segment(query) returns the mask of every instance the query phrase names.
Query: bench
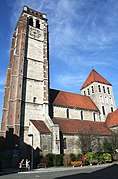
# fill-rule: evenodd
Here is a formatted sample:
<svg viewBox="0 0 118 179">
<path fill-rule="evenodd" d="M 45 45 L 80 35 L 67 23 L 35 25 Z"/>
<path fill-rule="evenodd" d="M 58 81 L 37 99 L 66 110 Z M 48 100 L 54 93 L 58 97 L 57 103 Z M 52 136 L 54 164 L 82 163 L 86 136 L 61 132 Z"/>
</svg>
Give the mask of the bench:
<svg viewBox="0 0 118 179">
<path fill-rule="evenodd" d="M 82 168 L 82 161 L 71 161 L 71 165 L 73 165 L 73 167 L 77 166 L 81 166 Z"/>
<path fill-rule="evenodd" d="M 45 163 L 41 163 L 37 165 L 38 170 L 40 168 L 46 168 L 46 164 Z"/>
</svg>

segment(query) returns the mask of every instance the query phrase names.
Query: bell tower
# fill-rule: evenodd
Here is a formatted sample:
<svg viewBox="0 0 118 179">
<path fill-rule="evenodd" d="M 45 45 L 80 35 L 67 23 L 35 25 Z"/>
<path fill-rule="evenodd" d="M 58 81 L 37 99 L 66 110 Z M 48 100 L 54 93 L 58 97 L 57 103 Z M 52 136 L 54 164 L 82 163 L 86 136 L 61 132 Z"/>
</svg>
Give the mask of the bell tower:
<svg viewBox="0 0 118 179">
<path fill-rule="evenodd" d="M 100 114 L 100 121 L 105 122 L 107 115 L 111 112 L 115 111 L 116 109 L 116 108 L 112 86 L 108 81 L 93 69 L 90 73 L 88 77 L 82 87 L 81 90 L 82 95 L 86 95 L 90 97 L 93 101 L 99 110 Z"/>
<path fill-rule="evenodd" d="M 49 73 L 48 69 L 49 63 L 49 57 L 48 52 L 49 54 L 48 41 L 48 28 L 46 16 L 45 14 L 41 13 L 24 6 L 24 7 L 18 22 L 17 23 L 14 34 L 13 33 L 12 43 L 9 66 L 7 70 L 5 91 L 4 94 L 4 100 L 2 118 L 2 122 L 1 129 L 4 133 L 12 127 L 14 132 L 17 136 L 22 136 L 24 142 L 27 141 L 28 132 L 29 128 L 29 123 L 30 119 L 35 120 L 44 120 L 44 114 L 48 116 L 48 101 L 49 79 Z"/>
</svg>

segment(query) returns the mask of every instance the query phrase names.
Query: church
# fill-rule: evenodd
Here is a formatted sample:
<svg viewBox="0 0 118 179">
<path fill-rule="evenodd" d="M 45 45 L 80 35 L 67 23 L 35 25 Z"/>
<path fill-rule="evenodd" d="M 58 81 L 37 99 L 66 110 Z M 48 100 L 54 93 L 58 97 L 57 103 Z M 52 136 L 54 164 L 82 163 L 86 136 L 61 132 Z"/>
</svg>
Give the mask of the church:
<svg viewBox="0 0 118 179">
<path fill-rule="evenodd" d="M 72 93 L 50 88 L 49 69 L 49 37 L 47 19 L 46 14 L 34 10 L 26 6 L 25 5 L 20 16 L 13 34 L 10 55 L 10 60 L 6 75 L 6 82 L 4 94 L 4 100 L 2 114 L 1 132 L 0 135 L 6 137 L 6 133 L 12 130 L 12 132 L 17 138 L 14 143 L 18 148 L 20 156 L 24 156 L 27 152 L 26 146 L 32 146 L 34 150 L 39 149 L 44 154 L 51 153 L 58 154 L 62 153 L 66 154 L 71 153 L 81 153 L 82 148 L 80 140 L 81 136 L 94 136 L 94 140 L 98 142 L 101 138 L 113 136 L 116 131 L 118 131 L 118 110 L 115 104 L 115 101 L 111 83 L 106 80 L 106 79 L 93 69 L 91 71 L 81 88 L 81 94 Z M 92 148 L 94 151 L 94 146 Z"/>
</svg>

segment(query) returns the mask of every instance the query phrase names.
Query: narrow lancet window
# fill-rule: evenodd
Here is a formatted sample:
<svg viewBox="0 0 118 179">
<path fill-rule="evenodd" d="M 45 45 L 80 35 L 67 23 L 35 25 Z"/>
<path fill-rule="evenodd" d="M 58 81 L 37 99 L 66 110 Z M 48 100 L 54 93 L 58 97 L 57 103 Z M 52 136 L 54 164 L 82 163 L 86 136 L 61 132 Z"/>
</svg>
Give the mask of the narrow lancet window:
<svg viewBox="0 0 118 179">
<path fill-rule="evenodd" d="M 67 118 L 69 118 L 69 109 L 67 109 Z"/>
<path fill-rule="evenodd" d="M 40 28 L 39 20 L 36 20 L 36 28 Z"/>
<path fill-rule="evenodd" d="M 105 90 L 105 86 L 103 86 L 103 90 L 104 94 L 106 91 Z"/>
<path fill-rule="evenodd" d="M 92 93 L 94 93 L 94 87 L 92 86 L 91 85 Z"/>
<path fill-rule="evenodd" d="M 110 90 L 108 86 L 107 88 L 108 94 L 110 94 Z"/>
<path fill-rule="evenodd" d="M 83 119 L 83 111 L 80 112 L 81 118 L 82 121 Z"/>
<path fill-rule="evenodd" d="M 113 107 L 111 107 L 111 112 L 113 112 Z"/>
<path fill-rule="evenodd" d="M 99 92 L 101 92 L 101 88 L 99 84 L 98 87 Z"/>
<path fill-rule="evenodd" d="M 87 89 L 88 91 L 88 95 L 90 95 L 90 91 L 91 90 Z"/>
<path fill-rule="evenodd" d="M 102 107 L 103 115 L 105 115 L 105 109 L 103 105 Z"/>
<path fill-rule="evenodd" d="M 37 102 L 36 101 L 36 97 L 33 98 L 33 103 Z"/>
<path fill-rule="evenodd" d="M 33 26 L 33 18 L 31 16 L 29 19 L 29 25 L 32 26 Z"/>
<path fill-rule="evenodd" d="M 95 122 L 96 121 L 96 117 L 94 112 L 93 114 L 93 118 Z"/>
</svg>

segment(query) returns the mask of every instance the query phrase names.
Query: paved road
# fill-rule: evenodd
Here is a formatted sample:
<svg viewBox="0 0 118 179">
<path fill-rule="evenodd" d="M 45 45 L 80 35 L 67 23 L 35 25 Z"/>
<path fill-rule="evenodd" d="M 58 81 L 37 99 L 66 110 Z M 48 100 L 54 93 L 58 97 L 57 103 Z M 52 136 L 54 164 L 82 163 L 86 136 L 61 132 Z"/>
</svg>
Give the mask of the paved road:
<svg viewBox="0 0 118 179">
<path fill-rule="evenodd" d="M 118 179 L 118 165 L 116 164 L 110 165 L 92 166 L 81 167 L 69 168 L 58 168 L 42 169 L 36 170 L 32 172 L 25 172 L 10 174 L 8 174 L 0 176 L 0 179 Z"/>
</svg>

